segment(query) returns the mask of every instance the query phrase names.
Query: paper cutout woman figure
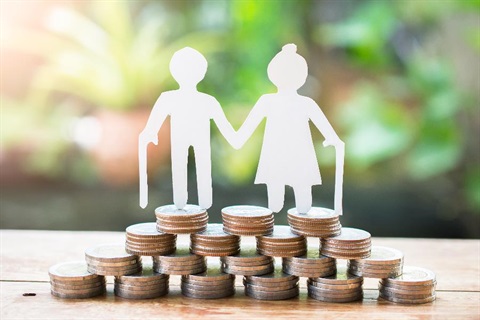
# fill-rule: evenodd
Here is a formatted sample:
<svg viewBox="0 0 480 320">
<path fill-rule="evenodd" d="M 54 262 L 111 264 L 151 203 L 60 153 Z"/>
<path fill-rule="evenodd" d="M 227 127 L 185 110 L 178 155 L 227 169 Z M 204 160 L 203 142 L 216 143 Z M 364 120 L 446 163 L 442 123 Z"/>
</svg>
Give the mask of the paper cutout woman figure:
<svg viewBox="0 0 480 320">
<path fill-rule="evenodd" d="M 344 144 L 339 138 L 319 107 L 312 99 L 298 94 L 297 90 L 305 83 L 308 73 L 308 68 L 305 59 L 296 53 L 296 45 L 287 43 L 282 49 L 272 60 L 268 66 L 268 77 L 278 89 L 278 93 L 262 95 L 254 106 L 244 123 L 237 133 L 235 148 L 240 148 L 252 134 L 265 117 L 266 123 L 263 143 L 255 183 L 267 185 L 268 201 L 269 208 L 276 213 L 283 208 L 285 188 L 286 184 L 293 187 L 297 211 L 304 214 L 311 209 L 312 203 L 311 186 L 321 184 L 321 179 L 309 125 L 310 120 L 318 128 L 325 138 L 324 146 L 335 146 L 337 153 L 335 203 L 335 210 L 338 214 L 342 214 L 342 197 Z"/>
<path fill-rule="evenodd" d="M 179 89 L 162 93 L 155 103 L 145 128 L 139 136 L 140 205 L 144 209 L 148 202 L 147 167 L 146 151 L 148 143 L 158 144 L 158 132 L 167 116 L 171 117 L 171 155 L 174 204 L 179 209 L 183 209 L 187 203 L 188 196 L 187 187 L 187 173 L 188 149 L 192 145 L 195 155 L 199 206 L 205 209 L 211 208 L 212 202 L 211 153 L 210 140 L 210 120 L 213 119 L 220 131 L 230 143 L 235 132 L 225 116 L 220 104 L 214 97 L 198 91 L 196 87 L 206 74 L 208 63 L 204 56 L 194 49 L 187 47 L 176 52 L 173 56 L 170 63 L 170 70 L 173 77 L 179 84 Z"/>
</svg>

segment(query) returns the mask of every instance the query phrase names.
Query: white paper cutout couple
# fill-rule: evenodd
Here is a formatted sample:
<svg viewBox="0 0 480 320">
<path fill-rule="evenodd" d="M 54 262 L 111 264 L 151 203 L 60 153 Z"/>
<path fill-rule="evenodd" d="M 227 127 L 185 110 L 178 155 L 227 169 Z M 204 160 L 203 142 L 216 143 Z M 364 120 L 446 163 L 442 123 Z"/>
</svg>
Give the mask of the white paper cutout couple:
<svg viewBox="0 0 480 320">
<path fill-rule="evenodd" d="M 312 207 L 312 186 L 321 184 L 321 178 L 310 130 L 309 120 L 315 125 L 325 138 L 324 146 L 334 146 L 336 150 L 335 207 L 336 214 L 342 214 L 342 198 L 344 145 L 317 104 L 312 99 L 298 94 L 297 90 L 305 83 L 308 73 L 308 67 L 304 58 L 296 53 L 296 46 L 288 43 L 270 62 L 267 70 L 270 81 L 278 88 L 278 93 L 262 95 L 251 111 L 241 128 L 236 132 L 228 121 L 218 101 L 212 96 L 198 91 L 196 86 L 205 76 L 208 64 L 204 56 L 194 49 L 187 47 L 175 52 L 170 63 L 170 72 L 179 85 L 179 89 L 162 93 L 156 102 L 144 130 L 139 135 L 140 207 L 145 208 L 148 202 L 147 165 L 147 143 L 158 144 L 157 133 L 168 115 L 171 119 L 171 148 L 173 195 L 175 207 L 183 209 L 187 203 L 187 167 L 189 146 L 193 147 L 196 165 L 199 206 L 207 210 L 212 204 L 211 152 L 210 143 L 210 120 L 214 121 L 225 139 L 236 149 L 241 148 L 265 117 L 266 119 L 265 133 L 255 183 L 267 185 L 268 207 L 274 212 L 279 212 L 283 207 L 286 184 L 294 189 L 296 208 L 300 213 L 307 213 Z"/>
</svg>

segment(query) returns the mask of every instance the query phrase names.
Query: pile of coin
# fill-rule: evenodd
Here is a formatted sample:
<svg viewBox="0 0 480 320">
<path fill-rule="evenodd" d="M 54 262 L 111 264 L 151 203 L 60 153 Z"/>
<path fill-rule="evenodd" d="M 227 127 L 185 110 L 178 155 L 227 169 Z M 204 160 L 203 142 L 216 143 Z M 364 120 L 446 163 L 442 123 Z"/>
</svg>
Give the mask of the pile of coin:
<svg viewBox="0 0 480 320">
<path fill-rule="evenodd" d="M 306 213 L 299 213 L 296 208 L 288 210 L 287 215 L 287 221 L 291 228 L 293 233 L 306 236 L 307 237 L 319 237 L 323 238 L 332 237 L 340 234 L 341 229 L 341 225 L 339 221 L 339 215 L 332 210 L 318 207 L 312 207 L 310 211 Z"/>
<path fill-rule="evenodd" d="M 207 271 L 200 274 L 192 275 L 183 275 L 181 281 L 181 288 L 182 294 L 188 297 L 199 299 L 217 299 L 232 296 L 235 292 L 235 276 L 233 275 L 224 273 L 217 268 L 208 268 Z"/>
<path fill-rule="evenodd" d="M 255 299 L 264 300 L 282 300 L 289 299 L 299 296 L 299 287 L 298 283 L 299 279 L 297 276 L 285 274 L 281 269 L 277 269 L 272 273 L 260 276 L 244 276 L 245 293 L 246 295 Z"/>
<path fill-rule="evenodd" d="M 157 227 L 158 231 L 171 234 L 188 234 L 200 232 L 206 229 L 208 221 L 208 214 L 206 210 L 196 205 L 187 205 L 182 209 L 177 209 L 175 205 L 166 205 L 155 209 L 155 213 L 157 220 Z"/>
<path fill-rule="evenodd" d="M 364 259 L 348 260 L 348 272 L 352 274 L 369 278 L 395 278 L 402 274 L 403 266 L 403 253 L 396 249 L 380 246 L 371 246 L 371 254 L 369 258 Z"/>
<path fill-rule="evenodd" d="M 304 236 L 292 233 L 290 227 L 285 225 L 274 225 L 273 234 L 256 237 L 257 243 L 257 251 L 261 254 L 274 257 L 294 257 L 304 255 L 307 250 L 307 242 Z"/>
<path fill-rule="evenodd" d="M 147 265 L 144 265 L 142 272 L 132 275 L 115 277 L 114 290 L 115 295 L 129 299 L 148 299 L 160 297 L 165 295 L 168 293 L 169 285 L 169 276 L 164 274 L 155 273 L 151 264 Z"/>
<path fill-rule="evenodd" d="M 191 241 L 190 248 L 192 253 L 205 256 L 225 256 L 237 254 L 240 250 L 240 237 L 235 235 L 228 234 L 223 231 L 223 224 L 207 224 L 206 230 L 199 233 L 191 234 L 190 237 Z"/>
<path fill-rule="evenodd" d="M 282 260 L 283 271 L 288 274 L 295 275 L 295 276 L 313 278 L 330 276 L 336 273 L 336 259 L 320 255 L 319 250 L 309 250 L 305 255 L 298 257 L 284 257 Z"/>
<path fill-rule="evenodd" d="M 85 257 L 88 267 L 88 271 L 94 274 L 109 276 L 119 276 L 133 274 L 140 272 L 142 270 L 141 257 L 139 256 L 130 254 L 125 251 L 125 244 L 104 244 L 89 248 L 85 252 Z"/>
<path fill-rule="evenodd" d="M 361 229 L 349 228 L 341 228 L 341 234 L 334 237 L 325 238 L 321 238 L 321 254 L 330 257 L 338 259 L 362 259 L 370 257 L 371 247 L 371 234 Z"/>
<path fill-rule="evenodd" d="M 311 298 L 322 301 L 339 303 L 350 302 L 360 300 L 363 298 L 363 292 L 362 288 L 363 282 L 363 277 L 348 274 L 345 267 L 339 267 L 336 274 L 328 277 L 310 278 L 307 280 L 308 290 L 308 294 Z"/>
<path fill-rule="evenodd" d="M 238 254 L 231 256 L 225 256 L 220 258 L 222 265 L 221 267 L 223 272 L 236 275 L 252 276 L 257 275 L 262 275 L 274 272 L 274 259 L 271 257 L 258 254 L 255 248 L 242 248 Z"/>
<path fill-rule="evenodd" d="M 403 273 L 400 277 L 381 279 L 379 283 L 379 296 L 384 299 L 392 302 L 404 304 L 421 304 L 431 302 L 435 300 L 435 296 L 436 278 L 433 272 L 424 268 L 409 266 L 405 266 L 403 269 Z"/>
<path fill-rule="evenodd" d="M 242 236 L 258 236 L 271 234 L 273 232 L 274 220 L 273 212 L 266 208 L 255 206 L 231 206 L 222 209 L 222 217 L 225 232 L 233 235 Z"/>
<path fill-rule="evenodd" d="M 142 223 L 129 226 L 126 230 L 126 240 L 125 249 L 128 253 L 141 256 L 155 256 L 169 254 L 175 251 L 176 247 L 176 240 L 177 236 L 173 234 L 168 234 L 158 231 L 156 227 L 156 223 L 152 222 L 150 223 Z"/>
<path fill-rule="evenodd" d="M 173 275 L 188 275 L 201 273 L 206 270 L 206 261 L 204 256 L 197 255 L 190 252 L 188 248 L 177 248 L 175 252 L 169 255 L 159 256 L 153 256 L 153 265 L 155 272 L 164 274 Z"/>
<path fill-rule="evenodd" d="M 71 262 L 60 263 L 50 267 L 49 272 L 51 287 L 51 294 L 60 298 L 72 299 L 89 298 L 104 294 L 106 291 L 106 285 L 105 278 L 106 277 L 90 273 L 87 269 L 87 264 L 83 261 L 77 261 Z"/>
</svg>

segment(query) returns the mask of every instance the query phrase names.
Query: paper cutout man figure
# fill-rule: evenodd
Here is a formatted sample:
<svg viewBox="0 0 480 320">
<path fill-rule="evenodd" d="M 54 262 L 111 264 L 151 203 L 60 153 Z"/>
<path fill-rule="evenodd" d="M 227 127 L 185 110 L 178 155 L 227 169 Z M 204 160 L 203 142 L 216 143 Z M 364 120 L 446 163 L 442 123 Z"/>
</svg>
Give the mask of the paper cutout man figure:
<svg viewBox="0 0 480 320">
<path fill-rule="evenodd" d="M 171 149 L 173 194 L 175 206 L 179 209 L 183 209 L 187 203 L 188 196 L 187 187 L 187 173 L 188 149 L 192 145 L 195 155 L 199 206 L 205 209 L 211 208 L 212 202 L 211 153 L 210 142 L 210 120 L 213 119 L 222 134 L 230 142 L 235 132 L 227 120 L 219 103 L 214 97 L 198 91 L 196 86 L 205 76 L 208 64 L 204 56 L 194 49 L 187 47 L 176 52 L 173 56 L 170 63 L 170 70 L 173 77 L 179 84 L 179 89 L 162 93 L 156 102 L 154 106 L 145 128 L 139 136 L 140 191 L 140 207 L 145 208 L 148 202 L 147 167 L 146 150 L 148 143 L 158 144 L 158 132 L 167 116 L 171 118 Z"/>
<path fill-rule="evenodd" d="M 312 99 L 298 94 L 297 90 L 305 83 L 308 73 L 308 68 L 305 59 L 296 53 L 296 46 L 288 43 L 272 60 L 268 66 L 268 77 L 278 89 L 278 93 L 262 95 L 255 105 L 237 134 L 235 148 L 240 148 L 252 134 L 265 117 L 266 123 L 263 143 L 255 183 L 259 184 L 263 183 L 267 185 L 268 205 L 272 211 L 277 212 L 281 210 L 284 204 L 285 185 L 293 187 L 297 211 L 304 214 L 312 208 L 312 196 L 311 187 L 322 183 L 308 121 L 310 121 L 316 126 L 326 139 L 323 146 L 333 145 L 336 149 L 336 155 L 337 161 L 336 170 L 335 210 L 338 214 L 342 214 L 342 192 L 343 176 L 344 144 L 339 138 L 319 107 Z"/>
</svg>

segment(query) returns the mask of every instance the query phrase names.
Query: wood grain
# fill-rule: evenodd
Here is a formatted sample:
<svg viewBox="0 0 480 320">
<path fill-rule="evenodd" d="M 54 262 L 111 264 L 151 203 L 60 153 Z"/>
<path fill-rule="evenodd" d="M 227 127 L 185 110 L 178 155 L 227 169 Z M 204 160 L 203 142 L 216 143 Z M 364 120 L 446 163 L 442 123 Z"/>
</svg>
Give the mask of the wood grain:
<svg viewBox="0 0 480 320">
<path fill-rule="evenodd" d="M 206 318 L 210 319 L 243 318 L 262 318 L 289 319 L 303 317 L 330 319 L 444 319 L 480 319 L 480 240 L 420 239 L 408 239 L 374 238 L 372 243 L 397 248 L 405 253 L 405 264 L 425 267 L 435 272 L 437 276 L 437 300 L 429 304 L 414 306 L 405 306 L 377 300 L 377 280 L 367 278 L 365 284 L 365 298 L 362 302 L 343 304 L 334 304 L 321 302 L 308 298 L 306 294 L 305 279 L 301 279 L 302 292 L 299 298 L 285 301 L 258 301 L 244 296 L 241 277 L 237 277 L 237 293 L 233 298 L 214 300 L 197 300 L 184 297 L 180 293 L 178 276 L 171 276 L 171 291 L 168 296 L 152 300 L 132 301 L 113 296 L 113 286 L 109 283 L 107 296 L 84 300 L 64 300 L 52 297 L 49 292 L 48 267 L 59 262 L 83 259 L 84 251 L 87 247 L 101 243 L 124 242 L 124 234 L 120 232 L 19 231 L 10 230 L 0 230 L 1 261 L 0 280 L 0 319 L 98 319 L 113 318 L 117 319 L 186 318 Z M 179 246 L 188 245 L 189 237 L 181 235 L 178 239 Z M 254 238 L 245 238 L 242 245 L 254 245 Z M 36 293 L 36 296 L 22 296 L 26 292 Z M 312 238 L 310 246 L 316 245 Z"/>
</svg>

